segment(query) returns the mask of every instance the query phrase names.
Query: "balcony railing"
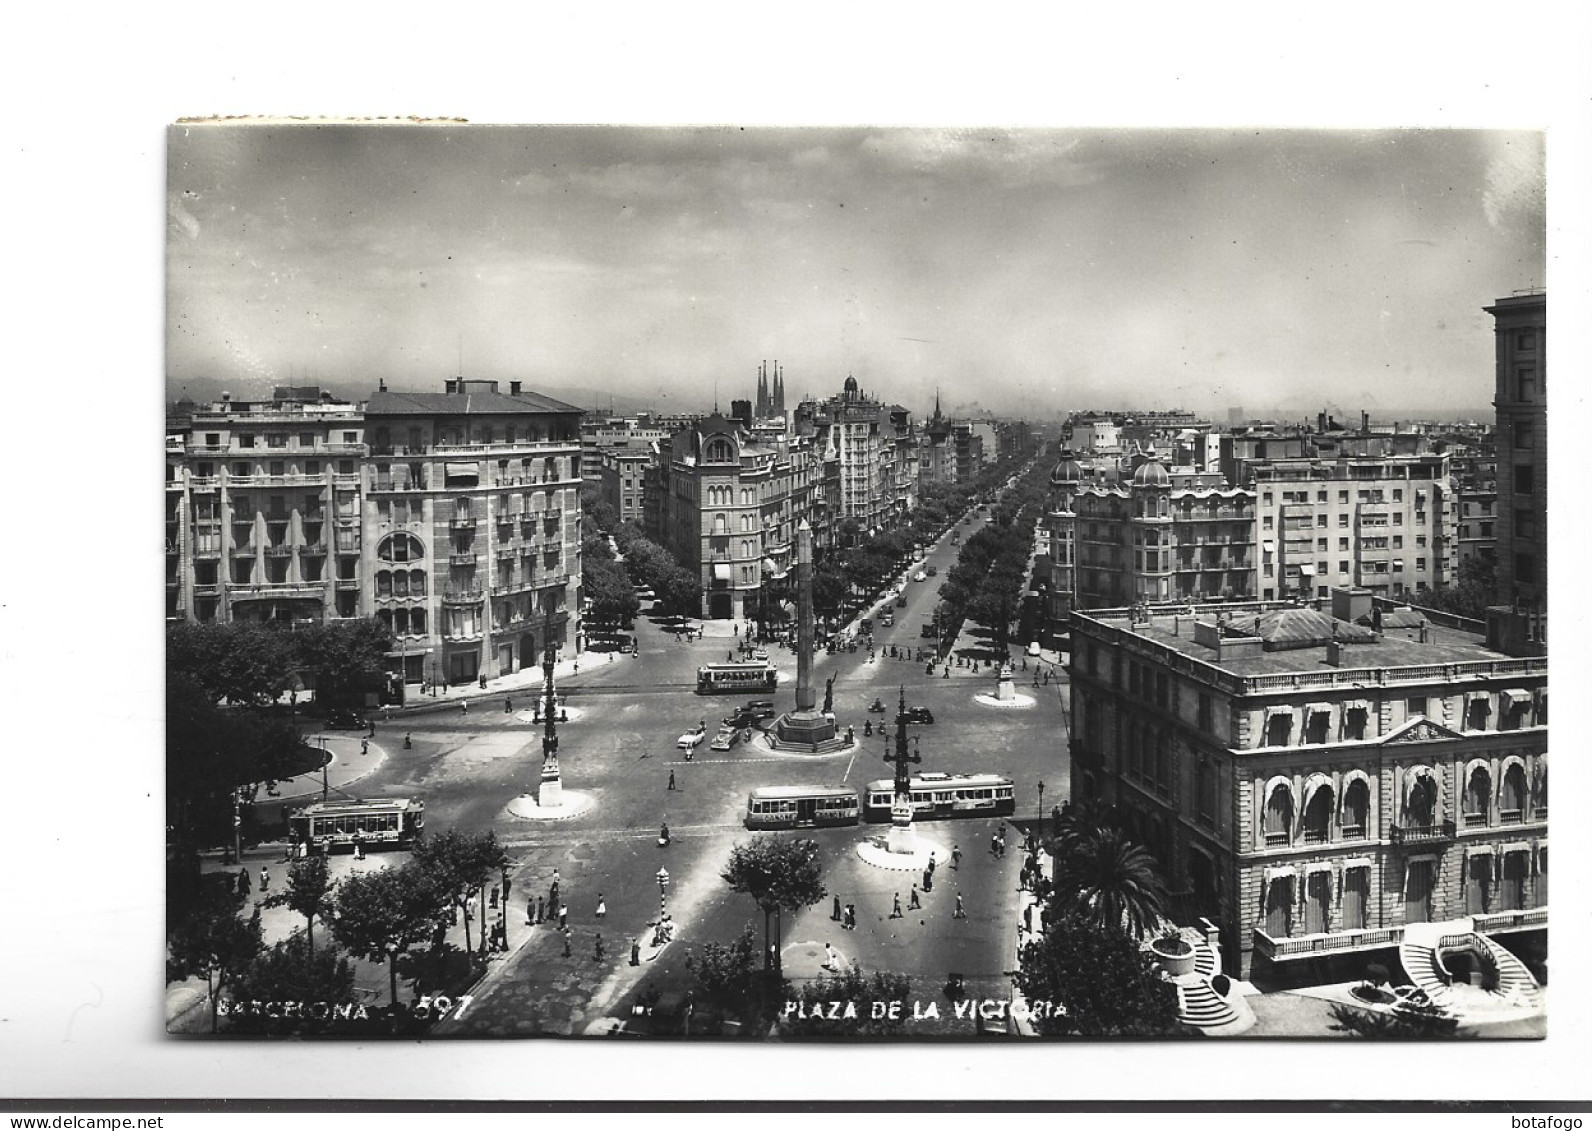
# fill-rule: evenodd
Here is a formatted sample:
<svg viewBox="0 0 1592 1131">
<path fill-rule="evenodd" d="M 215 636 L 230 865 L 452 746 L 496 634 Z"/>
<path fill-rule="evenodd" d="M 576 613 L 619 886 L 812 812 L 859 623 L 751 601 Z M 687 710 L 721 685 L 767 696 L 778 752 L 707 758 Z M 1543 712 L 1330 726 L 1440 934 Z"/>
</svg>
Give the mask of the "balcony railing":
<svg viewBox="0 0 1592 1131">
<path fill-rule="evenodd" d="M 1488 815 L 1485 813 L 1479 813 L 1467 812 L 1463 814 L 1463 827 L 1467 829 L 1485 827 L 1488 823 Z"/>
<path fill-rule="evenodd" d="M 1473 916 L 1473 925 L 1476 930 L 1483 933 L 1507 930 L 1539 928 L 1546 925 L 1548 921 L 1548 908 L 1544 906 L 1530 909 L 1504 911 L 1481 914 Z"/>
<path fill-rule="evenodd" d="M 483 598 L 483 589 L 479 586 L 446 586 L 442 591 L 441 596 L 444 604 L 472 604 L 479 603 Z"/>
<path fill-rule="evenodd" d="M 294 551 L 293 546 L 286 544 L 274 544 L 268 545 L 265 549 L 265 555 L 269 558 L 274 558 L 291 557 Z"/>
<path fill-rule="evenodd" d="M 253 543 L 245 543 L 236 545 L 231 548 L 232 556 L 254 556 L 259 548 Z"/>
<path fill-rule="evenodd" d="M 325 542 L 315 542 L 306 544 L 301 549 L 302 555 L 307 556 L 324 557 L 327 551 Z"/>
<path fill-rule="evenodd" d="M 1264 835 L 1264 843 L 1266 847 L 1284 847 L 1290 844 L 1290 838 L 1288 832 L 1266 832 Z"/>
<path fill-rule="evenodd" d="M 340 590 L 355 590 L 359 589 L 361 584 L 360 579 L 356 578 L 337 578 L 335 581 L 336 588 Z"/>
<path fill-rule="evenodd" d="M 248 584 L 234 584 L 229 591 L 234 602 L 256 599 L 283 597 L 322 597 L 323 588 L 320 582 L 283 581 Z"/>
<path fill-rule="evenodd" d="M 480 642 L 484 633 L 479 629 L 464 629 L 455 631 L 444 631 L 443 640 L 450 642 Z"/>
<path fill-rule="evenodd" d="M 1298 937 L 1273 938 L 1262 927 L 1255 927 L 1252 933 L 1256 953 L 1274 961 L 1380 948 L 1400 944 L 1405 928 L 1360 929 Z"/>
<path fill-rule="evenodd" d="M 448 558 L 450 566 L 461 566 L 472 567 L 476 565 L 478 561 L 478 555 L 473 553 L 449 553 Z"/>
<path fill-rule="evenodd" d="M 495 549 L 495 555 L 497 559 L 502 560 L 511 559 L 515 557 L 520 553 L 520 548 L 513 546 L 500 546 Z"/>
<path fill-rule="evenodd" d="M 473 516 L 457 516 L 450 520 L 450 529 L 455 530 L 459 530 L 474 529 L 477 525 L 477 519 Z"/>
<path fill-rule="evenodd" d="M 1451 819 L 1437 824 L 1415 825 L 1391 825 L 1389 829 L 1389 840 L 1393 845 L 1415 844 L 1429 844 L 1452 840 L 1456 833 L 1456 825 Z"/>
</svg>

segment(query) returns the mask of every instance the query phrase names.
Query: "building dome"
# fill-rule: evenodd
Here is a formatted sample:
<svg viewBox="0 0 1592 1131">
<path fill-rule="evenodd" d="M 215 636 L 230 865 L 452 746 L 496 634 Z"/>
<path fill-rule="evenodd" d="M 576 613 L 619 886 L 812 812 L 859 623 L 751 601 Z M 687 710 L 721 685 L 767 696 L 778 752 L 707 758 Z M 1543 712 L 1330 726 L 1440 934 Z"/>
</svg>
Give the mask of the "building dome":
<svg viewBox="0 0 1592 1131">
<path fill-rule="evenodd" d="M 1050 480 L 1053 485 L 1082 482 L 1083 476 L 1083 471 L 1070 449 L 1063 448 L 1060 454 L 1060 459 L 1050 475 Z"/>
<path fill-rule="evenodd" d="M 1135 470 L 1132 481 L 1135 486 L 1165 487 L 1170 485 L 1170 476 L 1166 468 L 1158 461 L 1153 458 L 1143 463 Z"/>
<path fill-rule="evenodd" d="M 843 386 L 843 393 L 856 395 L 859 391 L 859 386 L 853 375 L 848 375 Z"/>
</svg>

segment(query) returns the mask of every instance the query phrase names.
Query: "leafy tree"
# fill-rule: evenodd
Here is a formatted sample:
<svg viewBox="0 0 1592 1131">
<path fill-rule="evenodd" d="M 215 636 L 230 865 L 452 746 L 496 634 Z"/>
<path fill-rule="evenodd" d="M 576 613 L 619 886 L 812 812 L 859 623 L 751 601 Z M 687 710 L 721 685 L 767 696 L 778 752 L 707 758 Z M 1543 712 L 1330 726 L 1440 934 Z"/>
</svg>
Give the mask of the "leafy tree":
<svg viewBox="0 0 1592 1131">
<path fill-rule="evenodd" d="M 698 575 L 682 568 L 676 567 L 664 574 L 661 585 L 657 592 L 666 613 L 673 616 L 690 616 L 699 614 L 702 607 L 702 586 Z"/>
<path fill-rule="evenodd" d="M 246 920 L 239 917 L 245 898 L 213 882 L 206 886 L 191 913 L 168 936 L 167 980 L 174 980 L 197 974 L 205 978 L 212 1015 L 212 1033 L 218 1029 L 217 1015 L 220 996 L 238 974 L 259 952 L 262 942 L 258 915 Z"/>
<path fill-rule="evenodd" d="M 1332 1009 L 1332 1030 L 1375 1039 L 1428 1039 L 1457 1036 L 1458 1019 L 1439 1006 L 1428 1001 L 1413 1001 L 1389 1011 L 1372 1011 L 1336 1004 Z"/>
<path fill-rule="evenodd" d="M 471 837 L 450 829 L 443 834 L 426 836 L 416 843 L 410 864 L 426 876 L 425 886 L 445 899 L 449 905 L 463 908 L 496 878 L 498 871 L 507 862 L 507 856 L 492 830 Z M 473 950 L 469 916 L 465 920 L 466 951 Z M 484 936 L 486 927 L 483 915 L 482 931 Z"/>
<path fill-rule="evenodd" d="M 727 1014 L 751 1025 L 765 1027 L 774 1020 L 776 1009 L 772 1002 L 785 1000 L 784 992 L 771 992 L 777 989 L 770 973 L 765 971 L 759 961 L 756 934 L 749 923 L 738 938 L 730 944 L 705 943 L 695 965 L 695 982 L 704 1003 L 721 1014 Z"/>
<path fill-rule="evenodd" d="M 293 650 L 285 633 L 273 626 L 237 622 L 179 623 L 167 627 L 167 674 L 181 673 L 192 678 L 214 703 L 223 701 L 260 707 L 273 701 L 290 680 L 294 664 Z"/>
<path fill-rule="evenodd" d="M 674 559 L 664 548 L 644 537 L 635 537 L 626 545 L 622 546 L 627 571 L 634 584 L 653 590 L 661 596 L 661 585 L 668 570 L 675 567 Z"/>
<path fill-rule="evenodd" d="M 592 602 L 589 618 L 594 623 L 608 625 L 629 625 L 640 612 L 640 603 L 628 576 L 622 567 L 610 560 L 586 557 L 583 573 L 583 594 Z"/>
<path fill-rule="evenodd" d="M 332 886 L 328 871 L 328 863 L 325 855 L 313 855 L 292 863 L 288 870 L 285 889 L 263 901 L 268 906 L 286 906 L 305 917 L 308 954 L 312 959 L 315 953 L 313 927 L 317 916 L 324 918 L 332 906 L 330 896 Z"/>
<path fill-rule="evenodd" d="M 1416 604 L 1476 620 L 1486 620 L 1486 607 L 1498 603 L 1495 561 L 1478 555 L 1459 562 L 1457 579 L 1452 585 L 1440 586 L 1424 594 L 1417 594 L 1413 600 Z"/>
<path fill-rule="evenodd" d="M 391 1002 L 397 1004 L 396 956 L 427 940 L 446 915 L 450 894 L 435 887 L 430 873 L 412 860 L 402 866 L 348 876 L 335 887 L 330 920 L 333 936 L 353 955 L 374 962 L 387 961 L 389 968 Z"/>
<path fill-rule="evenodd" d="M 1057 1008 L 1035 1012 L 1035 1022 L 1042 1034 L 1096 1037 L 1161 1037 L 1181 1034 L 1175 985 L 1162 976 L 1137 943 L 1117 929 L 1103 927 L 1088 917 L 1066 916 L 1053 924 L 1045 935 L 1022 946 L 1016 984 L 1030 1003 L 1046 1002 Z"/>
<path fill-rule="evenodd" d="M 824 617 L 837 616 L 848 589 L 846 575 L 832 556 L 826 556 L 823 560 L 814 564 L 812 585 L 815 616 Z"/>
<path fill-rule="evenodd" d="M 799 1008 L 779 1016 L 780 1034 L 794 1037 L 886 1037 L 899 1036 L 910 1013 L 911 981 L 904 975 L 881 971 L 866 977 L 855 963 L 843 970 L 807 983 L 798 990 L 794 999 Z M 885 1010 L 883 1017 L 874 1017 L 876 1003 L 902 1003 L 898 1010 Z M 847 1003 L 832 1011 L 829 1003 Z"/>
<path fill-rule="evenodd" d="M 1053 881 L 1052 909 L 1060 916 L 1072 915 L 1088 919 L 1103 929 L 1123 932 L 1134 939 L 1141 939 L 1152 931 L 1161 918 L 1166 901 L 1165 890 L 1151 854 L 1112 828 L 1077 842 L 1056 859 Z"/>
<path fill-rule="evenodd" d="M 296 935 L 259 953 L 235 978 L 232 997 L 235 1002 L 256 1002 L 301 1003 L 332 1006 L 353 1000 L 354 976 L 347 957 L 328 947 L 317 954 L 304 938 Z M 328 1026 L 326 1018 L 301 1010 L 277 1017 L 241 1011 L 234 1014 L 228 1028 L 239 1033 L 277 1034 L 323 1032 Z"/>
<path fill-rule="evenodd" d="M 294 660 L 299 670 L 312 678 L 318 700 L 331 701 L 345 698 L 364 689 L 370 677 L 380 675 L 385 669 L 387 652 L 392 648 L 392 634 L 378 619 L 366 619 L 317 625 L 295 630 L 292 635 Z"/>
<path fill-rule="evenodd" d="M 751 896 L 764 914 L 764 950 L 769 951 L 769 916 L 781 916 L 786 911 L 795 911 L 821 901 L 828 892 L 822 882 L 817 843 L 810 839 L 788 839 L 767 834 L 733 846 L 729 862 L 720 875 L 733 891 Z M 770 954 L 769 966 L 778 967 L 777 954 Z"/>
</svg>

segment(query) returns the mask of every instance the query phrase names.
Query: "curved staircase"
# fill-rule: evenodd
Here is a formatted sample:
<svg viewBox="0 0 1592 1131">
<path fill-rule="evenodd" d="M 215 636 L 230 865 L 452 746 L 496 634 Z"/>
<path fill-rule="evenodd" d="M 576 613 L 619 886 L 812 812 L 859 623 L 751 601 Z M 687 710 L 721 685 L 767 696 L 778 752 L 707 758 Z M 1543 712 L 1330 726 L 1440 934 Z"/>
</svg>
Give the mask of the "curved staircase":
<svg viewBox="0 0 1592 1131">
<path fill-rule="evenodd" d="M 1445 939 L 1461 939 L 1463 944 L 1490 958 L 1497 974 L 1498 986 L 1486 993 L 1501 1004 L 1514 1000 L 1522 1009 L 1538 1012 L 1545 1008 L 1545 996 L 1540 985 L 1525 964 L 1503 946 L 1473 929 L 1473 920 L 1465 919 L 1451 922 L 1408 924 L 1399 948 L 1400 961 L 1412 982 L 1423 991 L 1433 1004 L 1446 1009 L 1461 1006 L 1450 976 L 1441 964 L 1439 953 Z"/>
</svg>

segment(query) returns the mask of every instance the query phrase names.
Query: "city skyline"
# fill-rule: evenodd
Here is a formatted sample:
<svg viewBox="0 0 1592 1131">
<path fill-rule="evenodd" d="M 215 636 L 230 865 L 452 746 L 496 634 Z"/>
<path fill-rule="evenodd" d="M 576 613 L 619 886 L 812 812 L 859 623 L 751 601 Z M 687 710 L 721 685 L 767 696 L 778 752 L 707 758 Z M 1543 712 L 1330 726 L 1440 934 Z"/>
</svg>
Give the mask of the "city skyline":
<svg viewBox="0 0 1592 1131">
<path fill-rule="evenodd" d="M 173 126 L 169 156 L 167 394 L 218 385 L 245 399 L 279 384 L 319 383 L 358 399 L 377 387 L 432 389 L 453 372 L 581 395 L 606 392 L 631 404 L 687 414 L 749 396 L 760 361 L 780 361 L 790 400 L 831 394 L 850 373 L 872 394 L 926 415 L 938 392 L 947 407 L 974 402 L 992 414 L 1046 416 L 1081 407 L 1243 409 L 1260 416 L 1283 407 L 1412 414 L 1429 405 L 1482 409 L 1491 398 L 1491 332 L 1482 305 L 1545 279 L 1542 134 L 1504 131 L 954 130 L 246 125 Z"/>
</svg>

